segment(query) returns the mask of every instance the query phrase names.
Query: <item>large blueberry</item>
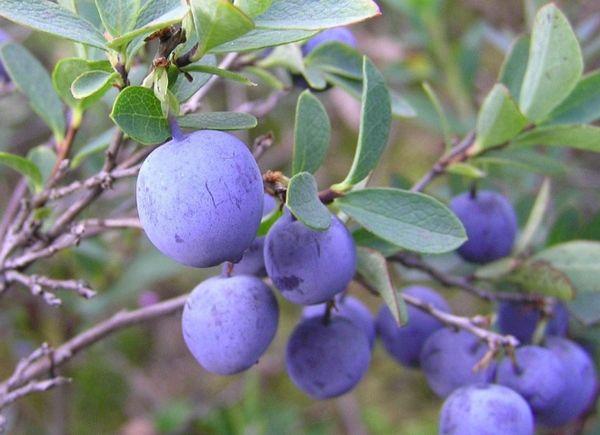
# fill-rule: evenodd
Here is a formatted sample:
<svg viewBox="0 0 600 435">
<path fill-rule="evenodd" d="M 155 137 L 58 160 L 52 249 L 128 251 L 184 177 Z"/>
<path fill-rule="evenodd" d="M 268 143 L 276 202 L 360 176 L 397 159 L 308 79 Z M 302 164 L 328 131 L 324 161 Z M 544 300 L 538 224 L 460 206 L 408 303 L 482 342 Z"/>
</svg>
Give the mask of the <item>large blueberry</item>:
<svg viewBox="0 0 600 435">
<path fill-rule="evenodd" d="M 336 217 L 332 216 L 331 225 L 326 231 L 313 231 L 286 211 L 270 229 L 265 240 L 265 264 L 268 275 L 285 298 L 294 303 L 309 305 L 326 302 L 345 289 L 353 277 L 356 269 L 356 250 L 352 237 L 342 222 Z"/>
<path fill-rule="evenodd" d="M 493 375 L 494 367 L 490 366 L 474 371 L 474 367 L 486 354 L 487 346 L 470 333 L 462 330 L 456 331 L 448 328 L 444 328 L 435 332 L 425 341 L 420 358 L 420 365 L 432 390 L 440 397 L 446 397 L 459 387 L 470 384 L 490 381 Z"/>
<path fill-rule="evenodd" d="M 183 337 L 190 351 L 200 364 L 208 371 L 223 375 L 228 375 L 240 372 L 254 365 L 266 350 L 274 337 L 277 329 L 279 313 L 278 304 L 272 292 L 260 279 L 250 276 L 237 276 L 235 277 L 213 277 L 199 284 L 191 293 L 186 302 L 183 312 L 182 321 Z"/>
<path fill-rule="evenodd" d="M 343 43 L 352 47 L 356 47 L 357 43 L 355 37 L 349 29 L 345 27 L 339 27 L 335 28 L 331 28 L 323 31 L 308 40 L 302 47 L 302 52 L 305 57 L 307 55 L 317 47 L 325 43 L 333 41 Z"/>
<path fill-rule="evenodd" d="M 522 343 L 530 343 L 541 316 L 538 308 L 530 304 L 515 302 L 505 301 L 498 304 L 498 311 L 497 324 L 501 333 L 513 335 Z M 554 308 L 552 317 L 549 321 L 546 330 L 546 335 L 564 336 L 567 332 L 569 319 L 569 315 L 565 305 L 561 303 L 557 303 Z"/>
<path fill-rule="evenodd" d="M 527 400 L 534 413 L 546 412 L 555 406 L 565 390 L 566 383 L 561 362 L 553 352 L 543 347 L 531 345 L 518 348 L 515 353 L 515 363 L 508 357 L 504 358 L 497 366 L 496 381 L 516 391 Z"/>
<path fill-rule="evenodd" d="M 557 403 L 545 412 L 541 412 L 537 416 L 539 422 L 546 426 L 553 427 L 563 426 L 576 418 L 591 404 L 597 385 L 596 370 L 592 359 L 579 345 L 570 340 L 558 337 L 548 337 L 546 341 L 546 347 L 559 358 L 562 364 L 562 375 L 566 382 L 566 386 Z"/>
<path fill-rule="evenodd" d="M 3 64 L 1 60 L 0 62 L 0 84 L 4 82 L 10 82 L 10 78 L 7 73 Z M 11 41 L 11 39 L 10 35 L 1 29 L 0 30 L 0 46 L 3 44 Z"/>
<path fill-rule="evenodd" d="M 367 336 L 371 349 L 374 343 L 376 335 L 374 319 L 369 310 L 360 300 L 352 296 L 342 295 L 335 298 L 335 306 L 331 311 L 332 316 L 338 316 L 346 318 L 362 329 Z M 313 317 L 317 316 L 323 318 L 326 310 L 326 304 L 305 306 L 302 313 L 304 318 Z"/>
<path fill-rule="evenodd" d="M 314 399 L 325 399 L 335 397 L 343 394 L 355 387 L 368 369 L 371 353 L 367 337 L 361 329 L 349 320 L 340 316 L 333 316 L 327 324 L 319 317 L 312 317 L 302 320 L 292 333 L 287 346 L 286 357 L 287 372 L 296 386 Z"/>
<path fill-rule="evenodd" d="M 534 431 L 533 415 L 526 401 L 518 394 L 509 388 L 500 385 L 484 384 L 475 384 L 458 389 L 447 398 L 442 408 L 440 418 L 440 435 L 532 435 Z"/>
<path fill-rule="evenodd" d="M 460 256 L 467 261 L 475 263 L 487 263 L 509 255 L 512 249 L 518 228 L 516 215 L 512 206 L 505 197 L 498 193 L 490 191 L 479 191 L 475 193 L 467 192 L 453 198 L 450 204 L 451 208 L 461 221 L 466 231 L 468 239 L 457 251 Z"/>
<path fill-rule="evenodd" d="M 408 323 L 400 328 L 386 304 L 381 306 L 376 321 L 377 330 L 384 346 L 388 353 L 401 364 L 410 367 L 418 367 L 420 362 L 420 356 L 423 345 L 429 336 L 444 326 L 441 322 L 430 315 L 412 306 L 408 305 Z M 412 286 L 405 288 L 402 292 L 420 299 L 430 304 L 441 311 L 450 312 L 450 308 L 444 298 L 432 289 L 420 286 Z"/>
<path fill-rule="evenodd" d="M 232 135 L 217 131 L 196 131 L 180 140 L 174 139 L 159 147 L 149 155 L 142 165 L 137 183 L 137 208 L 142 225 L 151 242 L 164 254 L 183 264 L 196 267 L 210 267 L 226 261 L 237 262 L 255 238 L 263 211 L 263 185 L 260 171 L 252 155 L 244 143 Z"/>
</svg>

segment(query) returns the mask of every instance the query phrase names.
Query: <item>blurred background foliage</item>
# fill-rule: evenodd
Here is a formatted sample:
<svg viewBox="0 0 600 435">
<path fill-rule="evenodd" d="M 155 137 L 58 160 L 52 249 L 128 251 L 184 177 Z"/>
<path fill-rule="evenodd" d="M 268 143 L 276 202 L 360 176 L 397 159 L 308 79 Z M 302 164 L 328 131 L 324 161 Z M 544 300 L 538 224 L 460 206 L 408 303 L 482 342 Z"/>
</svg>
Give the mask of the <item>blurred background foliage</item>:
<svg viewBox="0 0 600 435">
<path fill-rule="evenodd" d="M 397 366 L 377 344 L 369 373 L 352 394 L 328 402 L 312 402 L 294 387 L 285 374 L 283 359 L 286 340 L 299 316 L 299 308 L 282 302 L 282 318 L 276 340 L 257 366 L 244 374 L 223 378 L 203 372 L 185 348 L 181 336 L 179 315 L 123 331 L 82 354 L 64 368 L 64 375 L 74 378 L 72 385 L 28 398 L 8 413 L 12 423 L 11 433 L 28 434 L 48 433 L 198 434 L 320 434 L 355 433 L 424 435 L 436 433 L 438 412 L 441 402 L 428 389 L 421 373 Z M 443 151 L 443 132 L 457 138 L 472 128 L 480 102 L 496 80 L 503 59 L 514 38 L 529 28 L 534 11 L 544 1 L 526 0 L 386 0 L 381 3 L 383 16 L 353 27 L 361 49 L 384 71 L 390 87 L 405 97 L 417 109 L 417 117 L 394 122 L 390 144 L 371 184 L 405 187 L 425 173 Z M 122 308 L 134 308 L 186 292 L 217 270 L 195 270 L 177 265 L 153 249 L 139 232 L 127 231 L 92 239 L 37 266 L 57 277 L 78 277 L 88 280 L 100 294 L 90 302 L 65 294 L 63 308 L 52 309 L 20 289 L 0 300 L 0 375 L 6 378 L 18 358 L 27 354 L 44 340 L 54 346 Z M 481 184 L 507 193 L 516 205 L 523 224 L 544 174 L 552 175 L 553 202 L 543 230 L 548 245 L 579 238 L 600 240 L 600 156 L 567 149 L 544 149 L 536 165 L 524 159 L 522 165 L 487 163 L 488 176 Z M 359 103 L 339 89 L 319 93 L 334 126 L 332 147 L 324 167 L 316 174 L 322 188 L 342 179 L 350 165 L 358 129 Z M 29 110 L 22 96 L 15 93 L 0 97 L 0 148 L 22 154 L 49 139 L 45 126 Z M 293 140 L 294 109 L 298 92 L 294 91 L 252 131 L 239 134 L 247 142 L 262 134 L 273 130 L 277 143 L 260 160 L 261 169 L 288 170 Z M 575 27 L 584 48 L 587 70 L 600 67 L 600 2 L 593 0 L 567 0 L 558 2 Z M 0 26 L 33 52 L 51 70 L 59 59 L 75 54 L 72 44 L 2 22 Z M 88 211 L 89 216 L 120 216 L 134 209 L 133 181 L 116 183 L 115 189 Z M 221 110 L 266 95 L 264 87 L 253 89 L 223 82 L 211 93 L 206 110 Z M 112 126 L 107 115 L 114 93 L 89 111 L 75 145 L 76 151 Z M 475 301 L 461 293 L 443 290 L 458 314 L 492 313 L 494 307 Z M 461 176 L 448 176 L 436 181 L 429 192 L 444 200 L 468 186 Z M 600 342 L 600 330 L 583 330 L 573 323 L 572 333 L 594 350 Z M 1 168 L 0 202 L 4 203 L 17 182 L 15 174 Z M 452 254 L 431 259 L 442 268 L 468 271 Z M 101 154 L 85 160 L 80 169 L 82 176 L 96 173 L 102 162 Z M 380 301 L 360 288 L 350 288 L 376 312 Z M 423 276 L 398 269 L 398 284 L 423 280 Z M 587 426 L 588 433 L 600 433 L 600 427 L 593 419 Z M 441 111 L 431 102 L 432 91 L 440 102 Z M 421 84 L 429 83 L 429 97 Z"/>
</svg>

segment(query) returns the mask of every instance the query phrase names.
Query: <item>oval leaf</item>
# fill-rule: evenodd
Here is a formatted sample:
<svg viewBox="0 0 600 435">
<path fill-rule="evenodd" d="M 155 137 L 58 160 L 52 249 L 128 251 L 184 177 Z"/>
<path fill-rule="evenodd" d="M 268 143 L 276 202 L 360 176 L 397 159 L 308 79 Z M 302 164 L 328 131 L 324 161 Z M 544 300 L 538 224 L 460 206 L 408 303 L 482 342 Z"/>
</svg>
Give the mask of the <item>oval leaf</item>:
<svg viewBox="0 0 600 435">
<path fill-rule="evenodd" d="M 600 127 L 585 125 L 550 125 L 540 127 L 520 135 L 512 142 L 513 146 L 518 147 L 540 145 L 567 147 L 596 152 L 600 152 Z"/>
<path fill-rule="evenodd" d="M 513 101 L 507 88 L 500 84 L 496 84 L 483 102 L 477 121 L 477 144 L 482 149 L 502 144 L 516 136 L 527 124 L 527 120 L 519 111 L 516 105 Z"/>
<path fill-rule="evenodd" d="M 307 90 L 299 96 L 296 111 L 294 138 L 294 145 L 292 167 L 293 175 L 304 171 L 314 173 L 322 164 L 329 146 L 331 135 L 331 125 L 326 110 L 318 99 Z"/>
<path fill-rule="evenodd" d="M 395 289 L 391 281 L 386 261 L 382 254 L 375 250 L 359 246 L 357 249 L 357 271 L 368 286 L 378 291 L 385 302 L 397 323 L 401 326 L 407 323 L 408 319 L 408 313 L 406 305 L 399 291 Z"/>
<path fill-rule="evenodd" d="M 127 134 L 132 138 L 142 144 L 157 144 L 166 141 L 171 135 L 170 128 L 161 108 L 161 103 L 151 90 L 147 88 L 139 86 L 130 86 L 121 91 L 116 99 L 110 116 L 117 125 Z"/>
<path fill-rule="evenodd" d="M 212 112 L 208 113 L 194 113 L 178 118 L 177 121 L 181 128 L 198 129 L 221 130 L 244 130 L 256 127 L 257 123 L 257 119 L 253 116 L 249 114 L 240 112 Z"/>
<path fill-rule="evenodd" d="M 567 275 L 547 261 L 534 259 L 530 259 L 519 265 L 503 278 L 506 281 L 518 285 L 522 291 L 554 297 L 564 300 L 571 300 L 574 296 L 575 290 Z"/>
<path fill-rule="evenodd" d="M 286 204 L 294 216 L 309 228 L 319 231 L 323 231 L 329 228 L 332 217 L 327 208 L 320 200 L 318 195 L 317 184 L 313 176 L 307 172 L 301 172 L 290 179 L 287 192 Z"/>
<path fill-rule="evenodd" d="M 536 16 L 532 34 L 529 58 L 520 94 L 519 104 L 522 112 L 529 119 L 536 122 L 542 120 L 571 93 L 581 76 L 583 69 L 583 60 L 581 50 L 576 37 L 568 21 L 561 11 L 553 4 L 548 4 L 540 9 Z"/>
<path fill-rule="evenodd" d="M 118 73 L 111 73 L 97 70 L 95 71 L 87 71 L 77 77 L 71 86 L 71 92 L 76 99 L 83 99 L 92 96 L 102 95 L 105 92 L 111 87 L 114 81 L 118 77 Z"/>
<path fill-rule="evenodd" d="M 545 123 L 559 124 L 582 123 L 589 123 L 597 121 L 600 117 L 600 69 L 583 78 L 577 85 L 573 91 L 549 116 Z"/>
<path fill-rule="evenodd" d="M 140 9 L 140 0 L 96 0 L 95 3 L 102 21 L 105 27 L 112 36 L 117 37 L 133 29 Z"/>
<path fill-rule="evenodd" d="M 9 43 L 0 47 L 0 57 L 4 66 L 14 83 L 27 97 L 32 108 L 51 129 L 57 140 L 62 140 L 66 126 L 62 103 L 54 90 L 50 76 L 40 62 L 24 48 L 17 44 Z"/>
<path fill-rule="evenodd" d="M 503 63 L 499 76 L 498 81 L 506 86 L 514 99 L 518 99 L 520 94 L 521 89 L 527 66 L 527 62 L 529 55 L 530 40 L 529 36 L 521 36 L 514 41 Z"/>
<path fill-rule="evenodd" d="M 198 63 L 186 67 L 182 69 L 187 72 L 199 72 L 219 76 L 223 78 L 231 80 L 250 86 L 255 86 L 257 85 L 244 76 L 240 74 L 210 65 L 206 65 Z"/>
<path fill-rule="evenodd" d="M 467 240 L 465 230 L 456 216 L 443 204 L 437 200 L 424 194 L 389 188 L 371 188 L 348 193 L 335 201 L 339 208 L 372 233 L 393 244 L 413 251 L 425 253 L 442 253 L 454 250 Z"/>
<path fill-rule="evenodd" d="M 377 164 L 388 140 L 391 120 L 391 99 L 382 75 L 368 58 L 364 56 L 363 68 L 364 83 L 362 97 L 360 128 L 357 147 L 352 166 L 345 180 L 333 188 L 341 190 L 347 190 L 367 177 Z"/>
<path fill-rule="evenodd" d="M 26 178 L 31 190 L 36 192 L 40 191 L 43 186 L 43 177 L 41 172 L 37 166 L 31 161 L 20 156 L 4 152 L 0 152 L 0 164 L 7 166 L 19 172 Z"/>
<path fill-rule="evenodd" d="M 211 52 L 216 53 L 239 52 L 257 50 L 263 48 L 291 43 L 301 41 L 315 35 L 318 32 L 314 30 L 292 29 L 280 29 L 256 28 L 238 38 L 220 45 L 212 49 Z"/>
</svg>

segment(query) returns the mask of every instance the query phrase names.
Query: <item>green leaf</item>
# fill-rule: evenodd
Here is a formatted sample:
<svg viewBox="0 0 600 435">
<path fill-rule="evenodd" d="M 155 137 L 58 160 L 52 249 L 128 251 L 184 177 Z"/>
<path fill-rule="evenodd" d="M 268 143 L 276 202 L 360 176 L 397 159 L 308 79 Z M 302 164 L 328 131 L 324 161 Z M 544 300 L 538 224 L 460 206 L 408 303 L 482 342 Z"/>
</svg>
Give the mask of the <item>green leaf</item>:
<svg viewBox="0 0 600 435">
<path fill-rule="evenodd" d="M 561 11 L 553 4 L 548 4 L 538 11 L 533 28 L 529 58 L 519 100 L 521 111 L 528 119 L 537 122 L 542 120 L 571 93 L 581 76 L 583 69 L 583 58 L 577 39 L 568 21 Z"/>
<path fill-rule="evenodd" d="M 522 291 L 529 293 L 541 294 L 547 296 L 555 297 L 564 300 L 569 300 L 573 298 L 575 290 L 567 275 L 554 266 L 550 262 L 534 258 L 526 261 L 520 264 L 503 278 L 506 281 L 518 285 Z"/>
<path fill-rule="evenodd" d="M 268 10 L 255 18 L 255 25 L 275 29 L 310 29 L 315 30 L 346 25 L 367 19 L 380 14 L 377 4 L 370 0 L 306 0 L 293 2 L 288 0 L 273 0 Z"/>
<path fill-rule="evenodd" d="M 145 0 L 145 5 L 142 1 L 142 6 L 136 20 L 135 29 L 141 28 L 169 12 L 179 9 L 181 4 L 181 0 Z"/>
<path fill-rule="evenodd" d="M 185 75 L 181 74 L 174 68 L 176 76 L 171 79 L 171 75 L 170 74 L 169 88 L 172 93 L 176 96 L 179 101 L 184 102 L 193 96 L 210 78 L 211 74 L 196 71 L 188 72 L 192 77 L 192 82 L 188 81 Z M 205 56 L 198 62 L 191 64 L 192 65 L 200 64 L 201 65 L 207 65 L 215 67 L 217 63 L 216 56 L 210 54 Z"/>
<path fill-rule="evenodd" d="M 595 152 L 600 152 L 600 127 L 585 125 L 551 125 L 540 127 L 520 135 L 512 142 L 511 146 L 519 147 L 540 145 L 566 147 Z"/>
<path fill-rule="evenodd" d="M 216 53 L 238 52 L 251 51 L 273 46 L 288 44 L 304 40 L 314 35 L 318 32 L 314 30 L 292 29 L 278 29 L 256 28 L 244 35 L 232 41 L 227 42 L 212 49 L 211 52 Z"/>
<path fill-rule="evenodd" d="M 318 99 L 307 90 L 300 95 L 297 103 L 294 134 L 294 145 L 292 165 L 292 173 L 296 174 L 304 171 L 314 173 L 322 164 L 328 149 L 331 137 L 331 125 L 326 110 Z"/>
<path fill-rule="evenodd" d="M 363 60 L 361 55 L 353 48 L 340 42 L 333 41 L 319 45 L 307 55 L 304 62 L 306 66 L 316 68 L 322 71 L 331 73 L 357 80 L 362 80 L 362 66 Z"/>
<path fill-rule="evenodd" d="M 254 28 L 254 24 L 252 20 L 239 9 L 227 0 L 190 0 L 190 4 L 196 32 L 199 42 L 197 53 L 201 55 L 209 51 L 213 48 L 235 39 L 247 33 Z"/>
<path fill-rule="evenodd" d="M 391 103 L 389 94 L 382 75 L 368 58 L 364 56 L 363 67 L 364 84 L 362 98 L 360 128 L 357 147 L 351 169 L 345 180 L 334 188 L 341 190 L 346 190 L 366 178 L 376 166 L 387 143 L 388 139 L 391 121 Z"/>
<path fill-rule="evenodd" d="M 139 86 L 130 86 L 121 91 L 116 99 L 110 116 L 115 123 L 127 134 L 135 140 L 145 145 L 162 143 L 171 137 L 171 134 L 168 122 L 163 113 L 161 107 L 161 103 L 151 90 L 147 88 Z"/>
<path fill-rule="evenodd" d="M 579 293 L 600 292 L 600 242 L 596 241 L 591 241 L 577 240 L 553 246 L 540 252 L 533 257 L 535 259 L 549 262 L 554 267 L 567 275 Z"/>
<path fill-rule="evenodd" d="M 112 139 L 115 134 L 116 130 L 115 128 L 111 128 L 100 135 L 94 138 L 80 149 L 76 153 L 73 157 L 71 163 L 71 168 L 75 169 L 75 168 L 79 167 L 84 160 L 92 155 L 102 152 L 107 149 Z"/>
<path fill-rule="evenodd" d="M 300 172 L 292 177 L 289 182 L 286 200 L 286 205 L 290 210 L 293 215 L 305 225 L 310 228 L 317 231 L 322 231 L 326 230 L 330 227 L 332 217 L 328 209 L 319 199 L 316 180 L 309 172 Z"/>
<path fill-rule="evenodd" d="M 56 91 L 63 101 L 72 108 L 77 108 L 79 111 L 85 109 L 97 101 L 103 94 L 97 94 L 82 100 L 75 99 L 71 90 L 71 86 L 75 80 L 84 73 L 92 70 L 103 71 L 109 73 L 113 72 L 109 62 L 90 62 L 81 58 L 66 58 L 59 61 L 54 68 L 52 75 L 52 83 Z"/>
<path fill-rule="evenodd" d="M 488 151 L 484 156 L 473 159 L 472 162 L 478 164 L 512 166 L 532 172 L 550 175 L 558 175 L 566 173 L 566 168 L 563 162 L 545 154 L 539 153 L 532 149 L 522 148 L 508 148 Z"/>
<path fill-rule="evenodd" d="M 576 298 L 568 303 L 569 312 L 579 321 L 583 323 L 586 327 L 597 326 L 600 321 L 600 311 L 598 308 L 600 305 L 600 293 L 586 293 L 582 294 L 578 294 Z"/>
<path fill-rule="evenodd" d="M 408 319 L 408 313 L 406 305 L 399 291 L 395 289 L 391 281 L 386 261 L 381 253 L 373 249 L 362 247 L 357 247 L 357 272 L 369 286 L 377 290 L 385 302 L 397 323 L 401 326 L 407 323 Z"/>
<path fill-rule="evenodd" d="M 479 149 L 483 149 L 502 144 L 513 138 L 526 126 L 527 122 L 526 118 L 520 113 L 518 108 L 513 101 L 507 88 L 500 84 L 496 84 L 483 102 L 477 121 L 477 142 Z"/>
<path fill-rule="evenodd" d="M 456 162 L 447 167 L 447 172 L 472 178 L 477 179 L 485 177 L 486 173 L 472 164 L 464 163 L 460 162 Z"/>
<path fill-rule="evenodd" d="M 583 78 L 577 85 L 568 97 L 557 107 L 552 112 L 544 122 L 548 124 L 592 123 L 600 119 L 600 70 L 596 70 Z"/>
<path fill-rule="evenodd" d="M 140 7 L 140 0 L 95 0 L 96 6 L 102 21 L 105 27 L 112 36 L 117 37 L 133 29 L 136 23 Z"/>
<path fill-rule="evenodd" d="M 19 172 L 25 177 L 32 191 L 37 192 L 41 191 L 43 184 L 43 178 L 42 174 L 36 165 L 29 160 L 20 156 L 4 152 L 0 152 L 0 164 L 10 167 L 10 168 Z"/>
<path fill-rule="evenodd" d="M 530 248 L 536 234 L 539 230 L 543 220 L 547 213 L 550 202 L 550 181 L 547 177 L 543 182 L 534 203 L 527 222 L 520 235 L 515 245 L 513 252 L 516 256 L 525 252 L 529 248 Z"/>
<path fill-rule="evenodd" d="M 374 249 L 380 252 L 384 257 L 388 257 L 402 250 L 401 248 L 384 240 L 369 232 L 363 228 L 359 228 L 353 232 L 352 235 L 356 245 L 362 247 Z"/>
<path fill-rule="evenodd" d="M 186 115 L 177 119 L 178 124 L 183 128 L 195 129 L 226 130 L 242 130 L 251 129 L 257 126 L 257 119 L 253 116 L 249 114 L 240 112 L 210 112 L 208 113 L 194 113 Z"/>
<path fill-rule="evenodd" d="M 346 91 L 350 95 L 359 100 L 361 100 L 363 89 L 362 80 L 356 80 L 330 73 L 323 73 L 327 82 Z M 390 93 L 392 109 L 392 115 L 397 117 L 410 118 L 416 116 L 416 112 L 409 102 L 396 92 L 392 91 Z"/>
<path fill-rule="evenodd" d="M 114 49 L 119 49 L 134 39 L 141 36 L 150 34 L 156 31 L 170 26 L 179 23 L 188 12 L 188 8 L 182 5 L 174 9 L 168 11 L 162 15 L 143 25 L 114 39 L 108 43 L 108 47 Z"/>
<path fill-rule="evenodd" d="M 50 146 L 44 145 L 39 145 L 31 149 L 30 149 L 27 155 L 27 159 L 33 163 L 40 171 L 43 181 L 44 182 L 50 178 L 53 169 L 56 162 L 57 158 L 56 154 Z"/>
<path fill-rule="evenodd" d="M 265 12 L 271 5 L 273 0 L 234 0 L 234 5 L 251 17 L 255 17 Z"/>
<path fill-rule="evenodd" d="M 223 78 L 239 82 L 248 86 L 256 86 L 256 84 L 251 81 L 243 75 L 227 70 L 216 67 L 210 65 L 206 65 L 195 63 L 183 68 L 184 71 L 189 72 L 199 72 L 219 76 Z"/>
<path fill-rule="evenodd" d="M 24 48 L 17 44 L 9 43 L 0 46 L 0 57 L 4 66 L 12 80 L 28 99 L 32 108 L 49 127 L 58 141 L 63 140 L 65 129 L 65 120 L 62 103 L 53 88 L 51 79 L 42 64 Z"/>
<path fill-rule="evenodd" d="M 98 70 L 88 71 L 83 73 L 75 79 L 71 86 L 71 92 L 76 99 L 83 99 L 89 97 L 103 95 L 112 85 L 119 76 L 119 74 L 115 72 L 111 73 Z"/>
<path fill-rule="evenodd" d="M 106 49 L 106 41 L 100 32 L 91 24 L 87 21 L 79 17 L 70 11 L 48 0 L 2 0 L 0 3 L 0 16 L 19 24 L 33 28 L 33 29 L 102 49 Z"/>
<path fill-rule="evenodd" d="M 506 58 L 505 59 L 501 69 L 498 81 L 506 86 L 514 99 L 518 99 L 521 91 L 521 89 L 527 66 L 527 62 L 529 55 L 530 40 L 529 36 L 521 36 L 514 41 Z"/>
<path fill-rule="evenodd" d="M 343 211 L 372 233 L 393 244 L 413 251 L 425 253 L 442 253 L 454 250 L 467 240 L 465 231 L 459 220 L 444 204 L 429 196 L 404 190 L 389 188 L 369 188 L 348 193 L 344 196 L 335 200 L 335 204 Z"/>
<path fill-rule="evenodd" d="M 280 218 L 282 214 L 281 210 L 277 207 L 276 211 L 271 213 L 262 220 L 257 233 L 257 237 L 264 236 L 266 235 L 273 224 Z"/>
</svg>

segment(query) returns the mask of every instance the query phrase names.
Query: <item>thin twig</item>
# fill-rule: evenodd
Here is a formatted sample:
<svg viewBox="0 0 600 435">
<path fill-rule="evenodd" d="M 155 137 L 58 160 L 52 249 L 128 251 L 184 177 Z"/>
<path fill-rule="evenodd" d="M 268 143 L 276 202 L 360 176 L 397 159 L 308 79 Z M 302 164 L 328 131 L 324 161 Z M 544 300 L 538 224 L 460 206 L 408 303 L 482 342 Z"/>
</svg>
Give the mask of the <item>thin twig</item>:
<svg viewBox="0 0 600 435">
<path fill-rule="evenodd" d="M 201 100 L 206 96 L 219 79 L 219 76 L 213 75 L 187 102 L 181 106 L 181 114 L 186 114 L 194 112 L 199 109 Z M 225 56 L 219 66 L 220 69 L 226 69 L 233 64 L 239 53 L 230 53 Z"/>
<path fill-rule="evenodd" d="M 1 223 L 0 224 L 0 244 L 3 243 L 5 235 L 11 222 L 18 210 L 22 200 L 24 196 L 27 192 L 27 183 L 25 178 L 21 178 L 15 188 L 7 205 L 3 214 Z"/>
<path fill-rule="evenodd" d="M 478 287 L 472 284 L 465 278 L 448 275 L 423 261 L 420 256 L 410 253 L 404 252 L 400 252 L 389 257 L 388 260 L 402 265 L 410 269 L 416 269 L 425 273 L 445 287 L 453 287 L 458 288 L 487 301 L 498 301 L 496 300 L 533 302 L 538 303 L 544 297 L 533 294 L 527 294 L 512 292 L 498 292 L 486 290 Z"/>
<path fill-rule="evenodd" d="M 15 270 L 10 270 L 3 273 L 7 282 L 17 282 L 29 288 L 33 295 L 41 295 L 49 305 L 54 306 L 62 304 L 60 299 L 53 293 L 48 290 L 70 290 L 87 299 L 94 297 L 97 293 L 90 288 L 88 284 L 82 280 L 63 280 L 53 279 L 46 276 L 38 275 L 27 275 Z"/>
<path fill-rule="evenodd" d="M 79 352 L 113 333 L 134 325 L 166 316 L 181 311 L 188 295 L 183 295 L 132 311 L 120 311 L 108 319 L 95 325 L 87 330 L 77 335 L 54 350 L 51 361 L 44 359 L 38 361 L 23 370 L 17 383 L 12 382 L 12 388 L 18 387 L 47 372 L 52 367 L 60 367 L 71 359 Z M 8 380 L 0 384 L 0 401 L 4 400 L 1 392 L 9 391 Z"/>
<path fill-rule="evenodd" d="M 263 117 L 274 109 L 277 105 L 280 100 L 290 92 L 286 90 L 280 90 L 272 93 L 264 99 L 255 101 L 249 101 L 242 104 L 237 107 L 234 111 L 237 112 L 242 112 L 249 113 L 259 118 Z"/>
<path fill-rule="evenodd" d="M 0 409 L 4 408 L 19 399 L 32 393 L 43 392 L 47 391 L 57 386 L 66 384 L 71 382 L 70 378 L 60 377 L 61 376 L 39 381 L 32 381 L 19 388 L 15 389 L 4 395 L 0 396 Z"/>
</svg>

